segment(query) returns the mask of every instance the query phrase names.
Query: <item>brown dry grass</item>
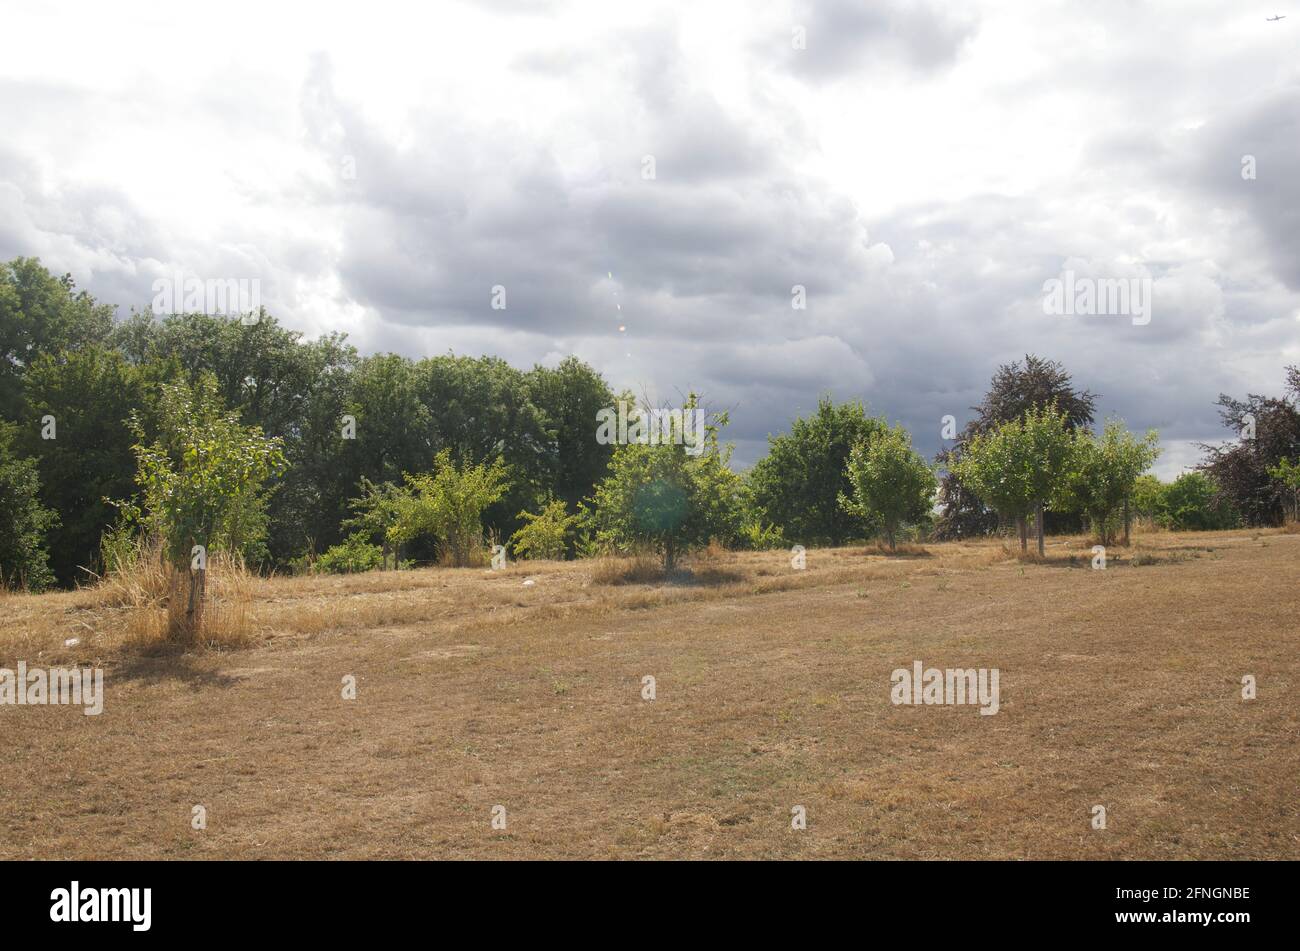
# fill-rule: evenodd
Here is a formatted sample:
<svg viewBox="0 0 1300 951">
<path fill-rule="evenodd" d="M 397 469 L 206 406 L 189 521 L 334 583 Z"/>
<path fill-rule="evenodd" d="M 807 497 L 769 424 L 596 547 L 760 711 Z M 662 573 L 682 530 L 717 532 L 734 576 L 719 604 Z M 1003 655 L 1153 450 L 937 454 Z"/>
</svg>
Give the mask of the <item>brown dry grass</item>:
<svg viewBox="0 0 1300 951">
<path fill-rule="evenodd" d="M 708 553 L 669 582 L 607 584 L 609 567 L 598 562 L 514 564 L 505 570 L 455 569 L 246 580 L 247 649 L 152 653 L 131 632 L 133 606 L 105 588 L 38 596 L 0 595 L 0 666 L 104 665 L 105 713 L 91 718 L 70 707 L 0 707 L 6 757 L 0 857 L 455 857 L 1300 858 L 1295 782 L 1299 775 L 1300 537 L 1280 532 L 1144 533 L 1132 550 L 1110 549 L 1108 571 L 1091 571 L 1087 539 L 1053 539 L 1042 561 L 995 542 L 929 545 L 924 555 L 888 557 L 871 548 L 808 551 L 806 571 L 791 570 L 788 553 Z M 982 718 L 973 707 L 895 707 L 889 703 L 890 671 L 920 658 L 926 665 L 999 667 L 1002 712 Z M 1259 699 L 1242 701 L 1239 681 L 1248 672 L 1259 680 Z M 1093 804 L 1108 806 L 1108 830 L 1088 827 Z M 791 806 L 807 807 L 808 830 L 790 830 Z M 208 808 L 207 831 L 190 829 L 192 805 Z M 506 806 L 508 830 L 491 830 L 490 808 Z M 357 677 L 358 699 L 341 699 L 343 676 Z M 657 700 L 641 700 L 643 676 L 657 678 Z"/>
</svg>

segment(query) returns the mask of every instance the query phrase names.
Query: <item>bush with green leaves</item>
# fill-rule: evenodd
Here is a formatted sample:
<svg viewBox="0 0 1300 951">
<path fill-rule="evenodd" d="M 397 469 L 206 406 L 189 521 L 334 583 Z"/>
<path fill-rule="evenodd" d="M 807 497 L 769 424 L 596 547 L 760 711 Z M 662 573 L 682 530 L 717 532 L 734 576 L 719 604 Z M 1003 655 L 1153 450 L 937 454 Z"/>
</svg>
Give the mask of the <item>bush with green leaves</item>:
<svg viewBox="0 0 1300 951">
<path fill-rule="evenodd" d="M 568 514 L 564 500 L 554 500 L 547 503 L 539 513 L 520 512 L 519 517 L 525 524 L 511 536 L 510 546 L 516 557 L 527 559 L 540 559 L 559 560 L 564 558 L 580 517 Z"/>
<path fill-rule="evenodd" d="M 363 476 L 360 483 L 361 495 L 348 502 L 355 515 L 342 521 L 341 528 L 351 531 L 372 544 L 377 542 L 381 555 L 381 565 L 387 569 L 391 548 L 393 567 L 397 568 L 401 558 L 401 546 L 391 543 L 389 533 L 399 521 L 403 508 L 410 501 L 410 489 L 405 486 L 397 486 L 390 482 L 376 484 Z"/>
<path fill-rule="evenodd" d="M 365 572 L 384 566 L 384 553 L 380 546 L 370 543 L 363 534 L 356 533 L 351 535 L 342 543 L 332 546 L 316 559 L 312 567 L 315 572 L 336 574 Z"/>
<path fill-rule="evenodd" d="M 423 535 L 430 535 L 436 539 L 445 561 L 456 567 L 469 566 L 482 561 L 483 532 L 482 517 L 484 510 L 505 495 L 510 486 L 504 461 L 499 457 L 489 464 L 453 463 L 450 451 L 445 449 L 435 455 L 432 472 L 415 474 L 404 473 L 408 492 L 397 500 L 397 519 L 385 532 L 390 542 L 401 545 Z"/>
<path fill-rule="evenodd" d="M 665 570 L 672 571 L 681 555 L 714 539 L 727 543 L 736 539 L 743 518 L 740 477 L 729 469 L 730 447 L 720 448 L 717 434 L 728 422 L 726 413 L 718 413 L 706 427 L 704 445 L 697 456 L 687 452 L 686 445 L 670 443 L 617 445 L 610 463 L 610 474 L 596 486 L 591 508 L 597 540 L 611 550 L 651 549 L 662 556 Z M 699 404 L 692 394 L 683 410 L 693 413 Z"/>
<path fill-rule="evenodd" d="M 1212 478 L 1203 472 L 1189 472 L 1181 475 L 1171 483 L 1164 486 L 1162 507 L 1164 524 L 1175 531 L 1202 530 L 1220 530 L 1236 527 L 1241 521 L 1240 515 L 1224 497 Z"/>
<path fill-rule="evenodd" d="M 0 419 L 0 588 L 25 588 L 31 590 L 41 590 L 53 583 L 54 577 L 48 565 L 48 554 L 45 547 L 46 533 L 59 522 L 57 513 L 44 507 L 39 501 L 40 487 L 36 460 L 17 458 L 11 449 L 17 426 Z"/>
<path fill-rule="evenodd" d="M 901 425 L 876 431 L 852 448 L 846 467 L 852 488 L 852 495 L 841 494 L 839 501 L 844 510 L 862 521 L 870 532 L 883 534 L 891 550 L 895 550 L 899 530 L 905 526 L 921 523 L 930 517 L 937 485 L 935 474 L 931 466 L 913 449 L 910 434 Z"/>
<path fill-rule="evenodd" d="M 1165 525 L 1165 494 L 1166 484 L 1153 474 L 1143 474 L 1135 481 L 1131 499 L 1132 515 L 1153 525 Z"/>
<path fill-rule="evenodd" d="M 740 548 L 753 551 L 761 551 L 788 548 L 790 544 L 779 527 L 773 524 L 764 523 L 760 518 L 746 518 L 742 523 L 736 541 Z"/>
</svg>

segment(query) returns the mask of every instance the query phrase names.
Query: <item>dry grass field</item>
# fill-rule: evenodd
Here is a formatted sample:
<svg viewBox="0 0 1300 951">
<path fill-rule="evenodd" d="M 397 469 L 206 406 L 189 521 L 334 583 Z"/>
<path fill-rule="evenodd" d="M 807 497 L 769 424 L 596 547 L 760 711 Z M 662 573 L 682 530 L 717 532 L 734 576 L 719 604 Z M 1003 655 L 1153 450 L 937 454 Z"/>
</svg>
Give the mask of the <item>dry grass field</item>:
<svg viewBox="0 0 1300 951">
<path fill-rule="evenodd" d="M 1139 535 L 1135 550 L 1111 549 L 1108 570 L 1092 571 L 1084 539 L 1054 539 L 1046 563 L 1019 560 L 995 542 L 933 545 L 897 558 L 862 549 L 810 550 L 805 571 L 792 570 L 787 552 L 697 557 L 691 582 L 609 584 L 610 566 L 590 562 L 513 565 L 501 572 L 445 569 L 252 581 L 242 621 L 254 634 L 245 648 L 183 652 L 144 647 L 130 612 L 101 590 L 0 597 L 0 666 L 104 666 L 105 712 L 91 717 L 74 707 L 0 707 L 0 858 L 621 858 L 1300 859 L 1300 533 L 1244 532 Z M 999 668 L 1001 711 L 986 717 L 973 706 L 893 706 L 889 673 L 918 659 L 928 666 Z M 1242 700 L 1242 675 L 1257 677 L 1258 699 Z M 207 830 L 191 829 L 193 805 L 207 808 Z M 1107 829 L 1091 829 L 1091 808 L 1107 807 Z M 793 806 L 806 807 L 807 830 L 791 829 Z M 491 809 L 505 806 L 506 830 L 492 830 Z M 656 678 L 656 700 L 642 700 L 643 676 Z M 356 700 L 341 698 L 345 675 L 357 678 Z"/>
</svg>

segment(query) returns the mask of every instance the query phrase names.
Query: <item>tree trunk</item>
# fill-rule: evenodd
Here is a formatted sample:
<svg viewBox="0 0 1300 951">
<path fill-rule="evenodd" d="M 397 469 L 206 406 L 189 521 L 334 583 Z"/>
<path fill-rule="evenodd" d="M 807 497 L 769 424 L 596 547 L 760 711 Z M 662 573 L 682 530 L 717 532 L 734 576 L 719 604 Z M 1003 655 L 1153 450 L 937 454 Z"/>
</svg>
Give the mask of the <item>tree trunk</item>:
<svg viewBox="0 0 1300 951">
<path fill-rule="evenodd" d="M 664 567 L 666 572 L 673 571 L 675 560 L 675 556 L 672 539 L 668 537 L 665 541 L 664 556 Z"/>
<path fill-rule="evenodd" d="M 1036 504 L 1036 523 L 1038 542 L 1038 552 L 1041 558 L 1045 554 L 1044 525 L 1044 508 L 1043 503 L 1040 499 Z"/>
<path fill-rule="evenodd" d="M 186 635 L 192 637 L 198 634 L 202 627 L 206 581 L 206 568 L 191 569 L 189 576 L 190 583 L 188 600 L 186 610 Z"/>
<path fill-rule="evenodd" d="M 381 544 L 381 561 L 383 570 L 388 570 L 389 546 L 386 540 Z"/>
<path fill-rule="evenodd" d="M 1127 548 L 1130 544 L 1130 531 L 1131 521 L 1129 500 L 1126 496 L 1124 503 L 1123 513 L 1124 523 L 1124 530 L 1123 545 Z"/>
<path fill-rule="evenodd" d="M 1022 552 L 1027 552 L 1028 548 L 1028 531 L 1026 518 L 1019 516 L 1015 519 L 1020 541 L 1020 545 Z"/>
<path fill-rule="evenodd" d="M 896 542 L 895 533 L 892 529 L 887 532 L 887 538 L 890 547 L 891 553 L 896 553 Z"/>
</svg>

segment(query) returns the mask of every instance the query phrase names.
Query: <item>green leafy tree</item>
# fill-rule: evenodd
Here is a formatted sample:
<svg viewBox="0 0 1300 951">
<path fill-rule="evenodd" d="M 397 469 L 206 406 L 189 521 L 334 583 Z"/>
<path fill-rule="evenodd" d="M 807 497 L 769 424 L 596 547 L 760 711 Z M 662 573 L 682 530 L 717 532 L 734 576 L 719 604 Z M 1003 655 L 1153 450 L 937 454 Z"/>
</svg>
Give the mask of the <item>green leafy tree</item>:
<svg viewBox="0 0 1300 951">
<path fill-rule="evenodd" d="M 1160 525 L 1166 524 L 1165 493 L 1166 486 L 1154 474 L 1143 474 L 1135 481 L 1132 497 L 1131 509 L 1135 518 L 1146 520 L 1149 524 Z"/>
<path fill-rule="evenodd" d="M 740 478 L 729 469 L 731 449 L 719 447 L 718 434 L 728 421 L 726 413 L 718 413 L 706 427 L 704 445 L 698 454 L 689 453 L 683 442 L 637 443 L 616 446 L 610 465 L 610 474 L 597 485 L 591 509 L 598 542 L 615 550 L 645 545 L 662 555 L 665 570 L 672 570 L 682 554 L 715 538 L 730 542 L 739 532 L 743 515 Z M 698 409 L 698 401 L 692 393 L 683 410 L 692 413 Z"/>
<path fill-rule="evenodd" d="M 1065 489 L 1074 459 L 1074 440 L 1069 418 L 1049 405 L 1031 409 L 1020 418 L 970 440 L 955 470 L 962 482 L 972 488 L 983 503 L 1008 518 L 1024 519 L 1031 511 L 1035 516 L 1039 555 L 1045 552 L 1043 516 L 1047 503 Z M 1027 535 L 1021 528 L 1021 550 L 1027 549 Z"/>
<path fill-rule="evenodd" d="M 17 422 L 22 411 L 22 382 L 26 369 L 43 354 L 55 355 L 106 341 L 112 331 L 114 307 L 99 303 L 85 291 L 77 292 L 70 274 L 57 277 L 40 264 L 39 259 L 19 257 L 0 265 L 0 416 Z"/>
<path fill-rule="evenodd" d="M 45 541 L 47 533 L 58 524 L 58 514 L 40 504 L 40 486 L 36 460 L 19 458 L 12 450 L 16 425 L 0 419 L 0 588 L 25 588 L 31 590 L 42 590 L 55 579 L 49 568 Z"/>
<path fill-rule="evenodd" d="M 1177 531 L 1200 530 L 1220 530 L 1234 527 L 1239 524 L 1241 517 L 1209 475 L 1200 471 L 1184 473 L 1171 483 L 1164 486 L 1162 507 L 1166 526 Z"/>
<path fill-rule="evenodd" d="M 401 553 L 400 545 L 394 546 L 390 541 L 390 533 L 398 523 L 406 506 L 410 505 L 411 495 L 409 488 L 386 482 L 378 485 L 363 477 L 361 481 L 361 495 L 350 502 L 349 506 L 355 514 L 342 523 L 342 529 L 349 530 L 372 543 L 377 538 L 381 553 L 381 565 L 387 569 L 390 549 L 392 549 L 394 570 L 399 566 Z"/>
<path fill-rule="evenodd" d="M 501 457 L 509 483 L 505 492 L 483 512 L 483 522 L 505 538 L 518 526 L 517 513 L 540 505 L 554 491 L 554 445 L 546 414 L 534 401 L 528 375 L 496 357 L 473 358 L 449 354 L 420 361 L 413 369 L 420 397 L 430 414 L 433 448 L 449 450 L 457 464 Z"/>
<path fill-rule="evenodd" d="M 128 417 L 145 403 L 145 382 L 139 369 L 128 363 L 119 353 L 94 344 L 77 351 L 41 355 L 27 370 L 24 383 L 28 419 L 37 421 L 49 416 L 55 420 L 55 439 L 42 439 L 40 426 L 26 425 L 23 443 L 27 455 L 36 458 L 40 469 L 43 504 L 62 514 L 59 526 L 50 531 L 51 567 L 60 583 L 69 584 L 84 577 L 84 569 L 99 571 L 100 537 L 117 516 L 107 499 L 127 497 L 133 493 L 135 463 Z"/>
<path fill-rule="evenodd" d="M 1035 503 L 1029 468 L 1032 464 L 1030 449 L 1022 421 L 1012 421 L 987 432 L 975 435 L 968 440 L 961 455 L 953 459 L 951 471 L 965 489 L 973 493 L 982 504 L 995 512 L 1005 521 L 1015 521 L 1020 528 L 1020 548 L 1027 551 L 1027 535 L 1024 529 L 1025 520 Z"/>
<path fill-rule="evenodd" d="M 1291 493 L 1292 517 L 1295 521 L 1300 521 L 1300 456 L 1294 461 L 1284 458 L 1279 461 L 1278 465 L 1269 469 L 1269 474 L 1289 489 Z"/>
<path fill-rule="evenodd" d="M 217 551 L 241 555 L 258 551 L 266 529 L 266 481 L 283 471 L 286 464 L 279 439 L 265 436 L 258 427 L 242 426 L 237 413 L 222 408 L 214 378 L 205 374 L 193 388 L 183 382 L 163 386 L 158 439 L 149 444 L 137 417 L 130 423 L 136 434 L 137 482 L 143 496 L 142 520 L 149 534 L 162 541 L 164 554 L 175 570 L 188 576 L 189 586 L 183 630 L 172 633 L 193 635 L 201 629 L 207 561 Z"/>
<path fill-rule="evenodd" d="M 1128 545 L 1131 504 L 1138 478 L 1154 463 L 1159 454 L 1158 435 L 1153 429 L 1140 440 L 1126 429 L 1121 420 L 1107 420 L 1100 438 L 1084 428 L 1075 432 L 1072 464 L 1067 481 L 1060 494 L 1063 506 L 1083 511 L 1103 545 L 1109 545 L 1117 528 L 1122 524 L 1124 529 L 1124 543 Z"/>
<path fill-rule="evenodd" d="M 869 417 L 861 403 L 849 402 L 837 405 L 823 396 L 814 415 L 794 420 L 788 434 L 769 436 L 768 454 L 747 472 L 747 494 L 752 513 L 748 521 L 760 525 L 771 523 L 787 538 L 805 544 L 842 545 L 854 532 L 852 521 L 838 503 L 840 497 L 854 492 L 846 467 L 853 447 L 886 426 L 884 419 Z"/>
<path fill-rule="evenodd" d="M 396 523 L 386 531 L 391 542 L 402 544 L 427 533 L 436 539 L 446 560 L 456 567 L 471 566 L 481 555 L 483 536 L 482 513 L 506 493 L 510 486 L 504 461 L 499 457 L 490 464 L 453 464 L 450 449 L 444 449 L 435 456 L 432 472 L 404 476 L 410 493 L 400 501 Z"/>
<path fill-rule="evenodd" d="M 565 501 L 556 499 L 548 503 L 537 513 L 520 512 L 520 517 L 525 524 L 511 536 L 510 546 L 518 558 L 562 560 L 570 546 L 575 528 L 580 516 L 567 514 Z"/>
<path fill-rule="evenodd" d="M 869 527 L 883 533 L 892 551 L 896 551 L 896 537 L 901 526 L 923 522 L 930 516 L 936 488 L 936 480 L 933 469 L 912 447 L 910 434 L 901 425 L 877 431 L 852 448 L 847 465 L 853 495 L 841 495 L 839 501 L 844 510 L 863 520 Z"/>
<path fill-rule="evenodd" d="M 939 497 L 942 512 L 935 529 L 940 538 L 961 538 L 989 532 L 995 527 L 977 494 L 958 477 L 957 463 L 971 440 L 1004 424 L 1019 419 L 1030 410 L 1053 405 L 1065 414 L 1072 428 L 1087 427 L 1093 422 L 1096 394 L 1076 388 L 1071 376 L 1059 362 L 1027 354 L 1024 359 L 999 366 L 992 379 L 988 391 L 978 406 L 972 407 L 973 415 L 958 436 L 952 448 L 942 451 L 937 458 L 949 471 L 942 481 Z M 1025 535 L 1022 517 L 1017 517 L 1022 539 Z"/>
<path fill-rule="evenodd" d="M 543 484 L 557 498 L 564 501 L 569 512 L 577 512 L 580 501 L 589 496 L 597 483 L 607 472 L 614 446 L 593 440 L 593 428 L 597 412 L 614 405 L 615 397 L 604 378 L 587 364 L 571 356 L 561 361 L 554 369 L 538 366 L 528 373 L 526 381 L 532 401 L 543 414 L 547 441 L 545 456 L 546 469 Z"/>
<path fill-rule="evenodd" d="M 1067 483 L 1074 460 L 1074 433 L 1068 416 L 1052 404 L 1029 411 L 1023 418 L 1023 426 L 1030 455 L 1028 466 L 1029 482 L 1034 503 L 1038 552 L 1041 557 L 1045 552 L 1045 534 L 1044 513 L 1048 502 L 1059 494 Z"/>
<path fill-rule="evenodd" d="M 274 316 L 262 310 L 254 323 L 239 318 L 193 313 L 156 317 L 150 313 L 135 314 L 115 327 L 112 339 L 118 350 L 147 375 L 169 381 L 181 378 L 194 385 L 202 374 L 212 373 L 223 404 L 238 412 L 244 425 L 259 426 L 266 435 L 281 438 L 288 466 L 268 504 L 268 550 L 277 563 L 284 564 L 311 541 L 330 543 L 339 538 L 339 523 L 347 514 L 346 502 L 358 479 L 356 443 L 342 438 L 342 416 L 347 413 L 353 375 L 358 359 L 355 350 L 341 334 L 328 334 L 311 341 L 281 326 Z M 428 447 L 411 456 L 412 463 L 428 458 Z"/>
</svg>

